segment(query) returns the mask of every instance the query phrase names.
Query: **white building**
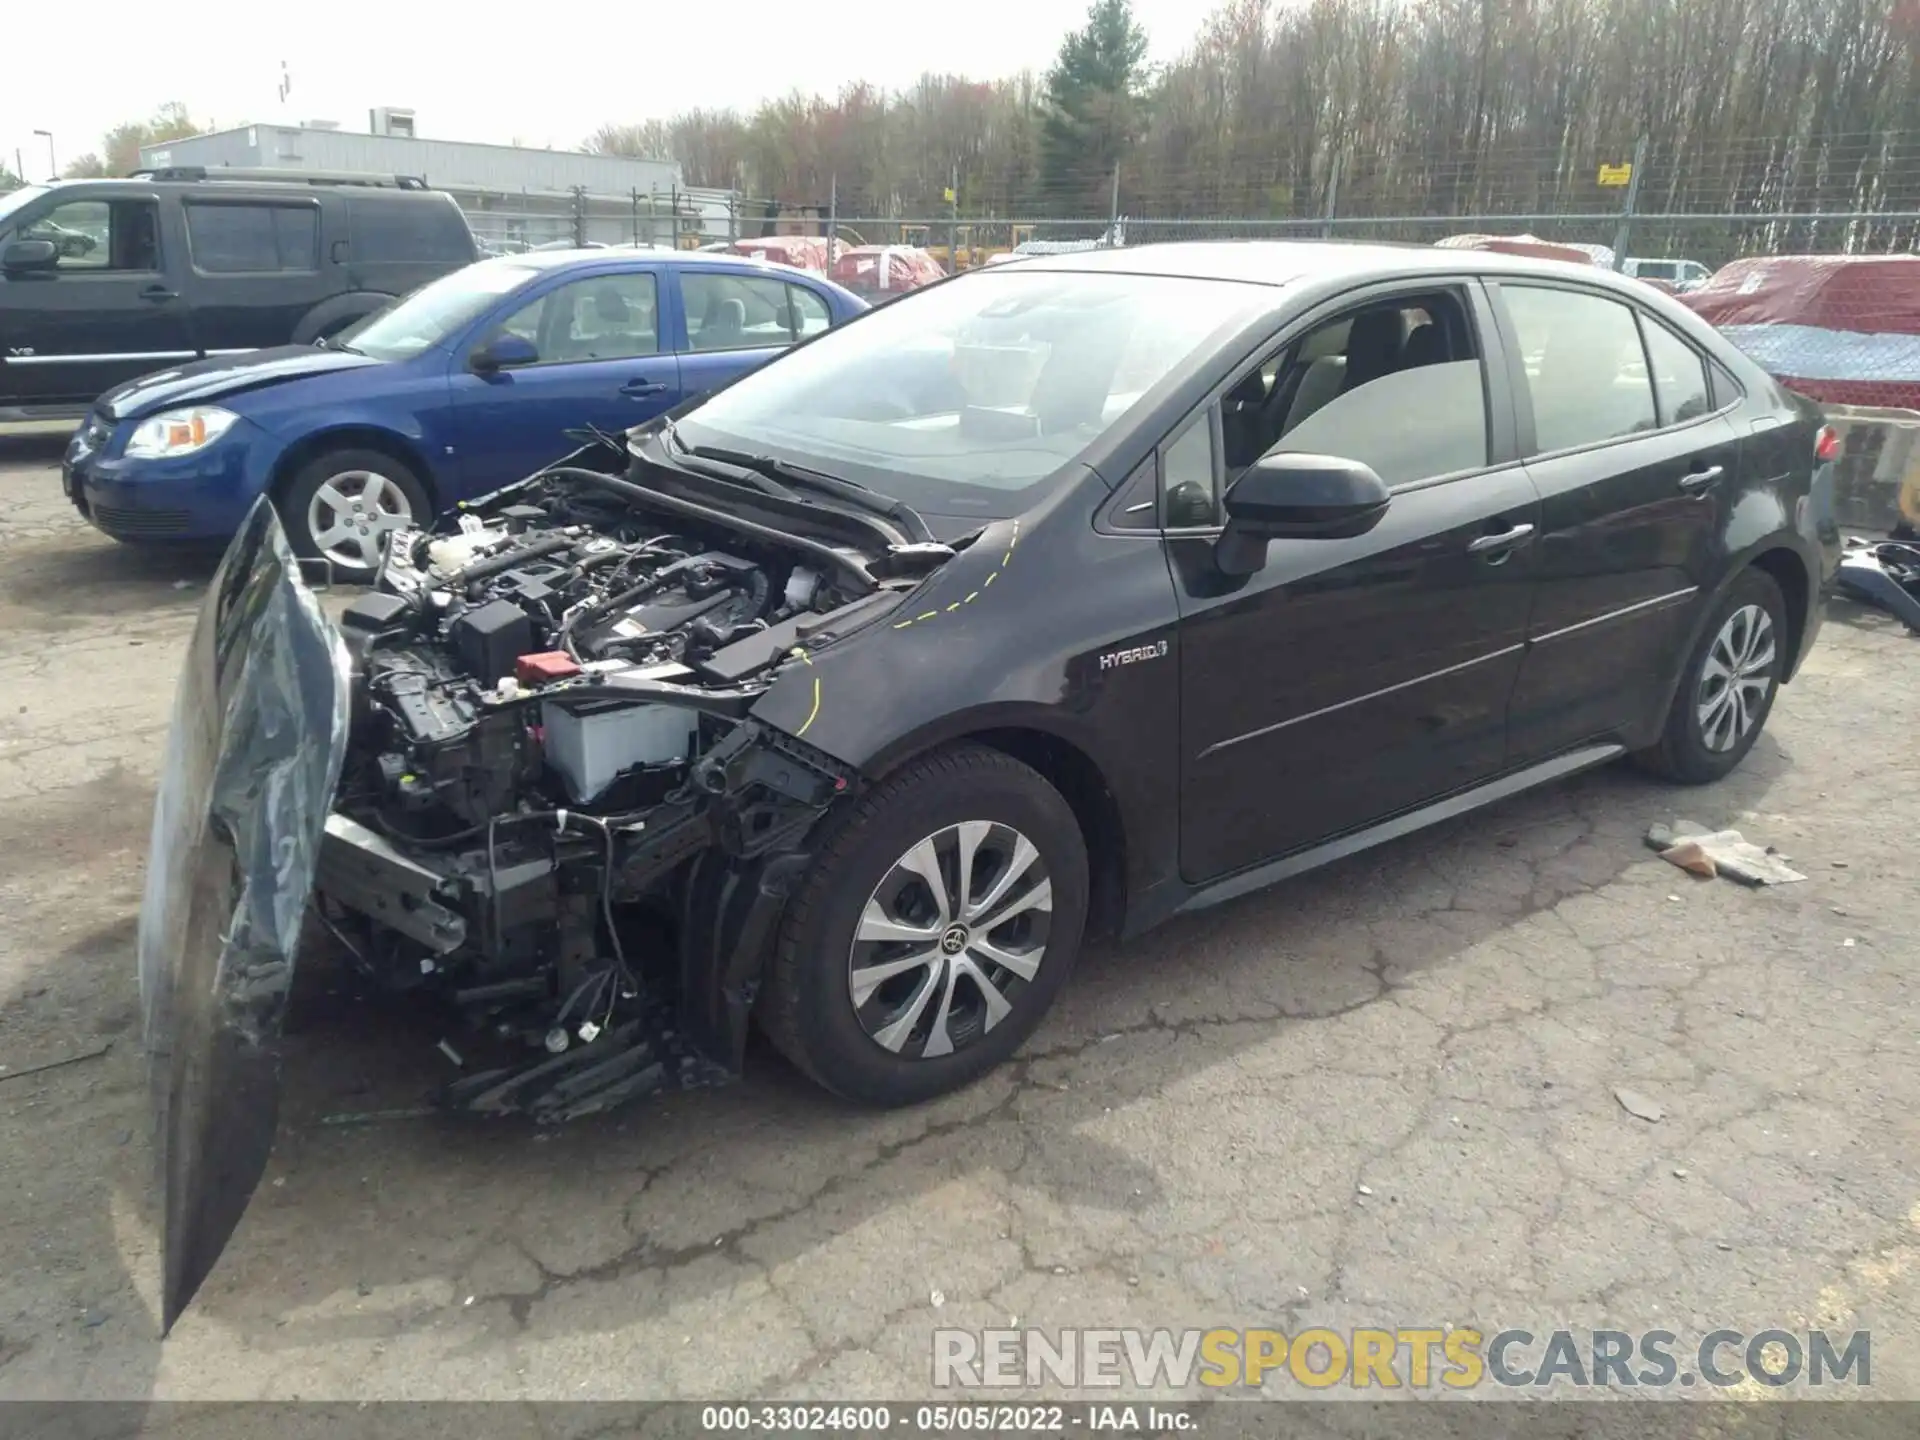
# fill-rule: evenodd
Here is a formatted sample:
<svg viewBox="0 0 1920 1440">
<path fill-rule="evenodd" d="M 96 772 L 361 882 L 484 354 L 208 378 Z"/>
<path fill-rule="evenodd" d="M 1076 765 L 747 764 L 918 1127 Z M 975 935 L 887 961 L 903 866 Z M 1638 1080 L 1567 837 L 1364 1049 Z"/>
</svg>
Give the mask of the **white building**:
<svg viewBox="0 0 1920 1440">
<path fill-rule="evenodd" d="M 327 122 L 247 125 L 143 147 L 142 167 L 237 167 L 414 176 L 455 196 L 480 239 L 506 249 L 578 237 L 603 242 L 725 239 L 739 234 L 739 198 L 734 191 L 684 188 L 678 162 L 419 138 L 411 111 L 385 108 L 369 113 L 369 133 L 354 133 Z"/>
</svg>

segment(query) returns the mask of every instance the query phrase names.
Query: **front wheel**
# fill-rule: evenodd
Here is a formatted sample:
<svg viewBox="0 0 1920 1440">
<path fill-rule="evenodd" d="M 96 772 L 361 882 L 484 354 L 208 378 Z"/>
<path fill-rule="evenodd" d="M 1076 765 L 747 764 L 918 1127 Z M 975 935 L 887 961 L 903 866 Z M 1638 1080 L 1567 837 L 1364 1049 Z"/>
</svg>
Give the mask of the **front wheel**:
<svg viewBox="0 0 1920 1440">
<path fill-rule="evenodd" d="M 1775 580 L 1762 570 L 1746 570 L 1723 596 L 1704 629 L 1677 690 L 1659 743 L 1635 757 L 1646 769 L 1679 783 L 1698 784 L 1721 779 L 1738 765 L 1760 736 L 1786 669 L 1788 634 L 1785 601 Z"/>
<path fill-rule="evenodd" d="M 371 582 L 380 558 L 382 538 L 389 531 L 425 522 L 431 512 L 423 486 L 410 468 L 383 452 L 355 448 L 326 451 L 305 464 L 286 484 L 281 494 L 280 514 L 293 549 L 300 555 L 327 559 L 340 580 L 355 583 Z"/>
<path fill-rule="evenodd" d="M 1088 890 L 1087 851 L 1072 810 L 1041 774 L 1001 752 L 970 746 L 923 756 L 889 778 L 825 831 L 814 865 L 787 909 L 760 1012 L 762 1029 L 799 1068 L 828 1089 L 857 1102 L 887 1106 L 917 1103 L 969 1083 L 1009 1057 L 1033 1031 L 1072 970 L 1084 927 Z"/>
</svg>

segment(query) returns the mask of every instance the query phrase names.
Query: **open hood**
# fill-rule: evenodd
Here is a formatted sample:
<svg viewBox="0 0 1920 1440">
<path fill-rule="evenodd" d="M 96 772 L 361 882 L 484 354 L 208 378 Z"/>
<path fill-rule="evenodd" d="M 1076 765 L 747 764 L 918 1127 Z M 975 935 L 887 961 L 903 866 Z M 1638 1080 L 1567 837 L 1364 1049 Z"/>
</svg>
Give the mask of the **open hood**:
<svg viewBox="0 0 1920 1440">
<path fill-rule="evenodd" d="M 209 587 L 184 663 L 156 804 L 138 939 L 138 966 L 163 1198 L 162 1329 L 169 1329 L 211 1269 L 262 1176 L 276 1125 L 280 1090 L 281 1027 L 321 841 L 347 745 L 349 689 L 346 652 L 304 583 L 271 505 L 262 498 L 250 511 Z"/>
</svg>

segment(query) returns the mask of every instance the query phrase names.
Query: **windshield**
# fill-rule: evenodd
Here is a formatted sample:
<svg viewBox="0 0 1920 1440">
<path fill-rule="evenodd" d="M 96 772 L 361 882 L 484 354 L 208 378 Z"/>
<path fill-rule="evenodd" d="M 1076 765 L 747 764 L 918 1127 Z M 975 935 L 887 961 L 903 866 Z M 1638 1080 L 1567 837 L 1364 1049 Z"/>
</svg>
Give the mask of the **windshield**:
<svg viewBox="0 0 1920 1440">
<path fill-rule="evenodd" d="M 494 259 L 471 265 L 423 286 L 341 334 L 336 343 L 376 358 L 390 361 L 408 359 L 440 343 L 468 325 L 504 295 L 532 279 L 539 271 L 533 267 Z"/>
<path fill-rule="evenodd" d="M 0 194 L 0 225 L 4 225 L 13 214 L 26 205 L 49 193 L 48 188 L 43 186 L 26 186 L 4 194 Z"/>
<path fill-rule="evenodd" d="M 1126 274 L 1006 269 L 976 273 L 912 294 L 821 337 L 722 391 L 676 424 L 680 442 L 786 459 L 855 480 L 928 513 L 1002 518 L 1030 507 L 1041 488 L 1188 358 L 1224 323 L 1270 303 L 1271 294 L 1237 283 Z"/>
</svg>

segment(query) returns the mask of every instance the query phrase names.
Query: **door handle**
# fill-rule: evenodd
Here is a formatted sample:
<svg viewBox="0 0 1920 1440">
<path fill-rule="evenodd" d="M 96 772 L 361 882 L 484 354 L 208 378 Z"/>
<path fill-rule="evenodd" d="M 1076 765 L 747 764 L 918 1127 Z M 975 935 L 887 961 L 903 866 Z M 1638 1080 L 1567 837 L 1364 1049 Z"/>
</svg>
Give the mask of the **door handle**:
<svg viewBox="0 0 1920 1440">
<path fill-rule="evenodd" d="M 1480 536 L 1471 541 L 1467 547 L 1470 553 L 1478 555 L 1511 550 L 1529 542 L 1534 533 L 1535 527 L 1532 523 L 1521 523 L 1499 533 Z"/>
<path fill-rule="evenodd" d="M 159 284 L 152 284 L 140 291 L 140 298 L 155 303 L 161 303 L 178 298 L 177 292 Z"/>
<path fill-rule="evenodd" d="M 621 385 L 619 393 L 625 396 L 639 398 L 657 395 L 665 392 L 668 388 L 665 383 L 640 380 L 633 380 Z"/>
<path fill-rule="evenodd" d="M 1711 486 L 1724 476 L 1724 466 L 1712 465 L 1685 475 L 1679 483 L 1681 489 L 1689 492 L 1702 490 Z"/>
</svg>

